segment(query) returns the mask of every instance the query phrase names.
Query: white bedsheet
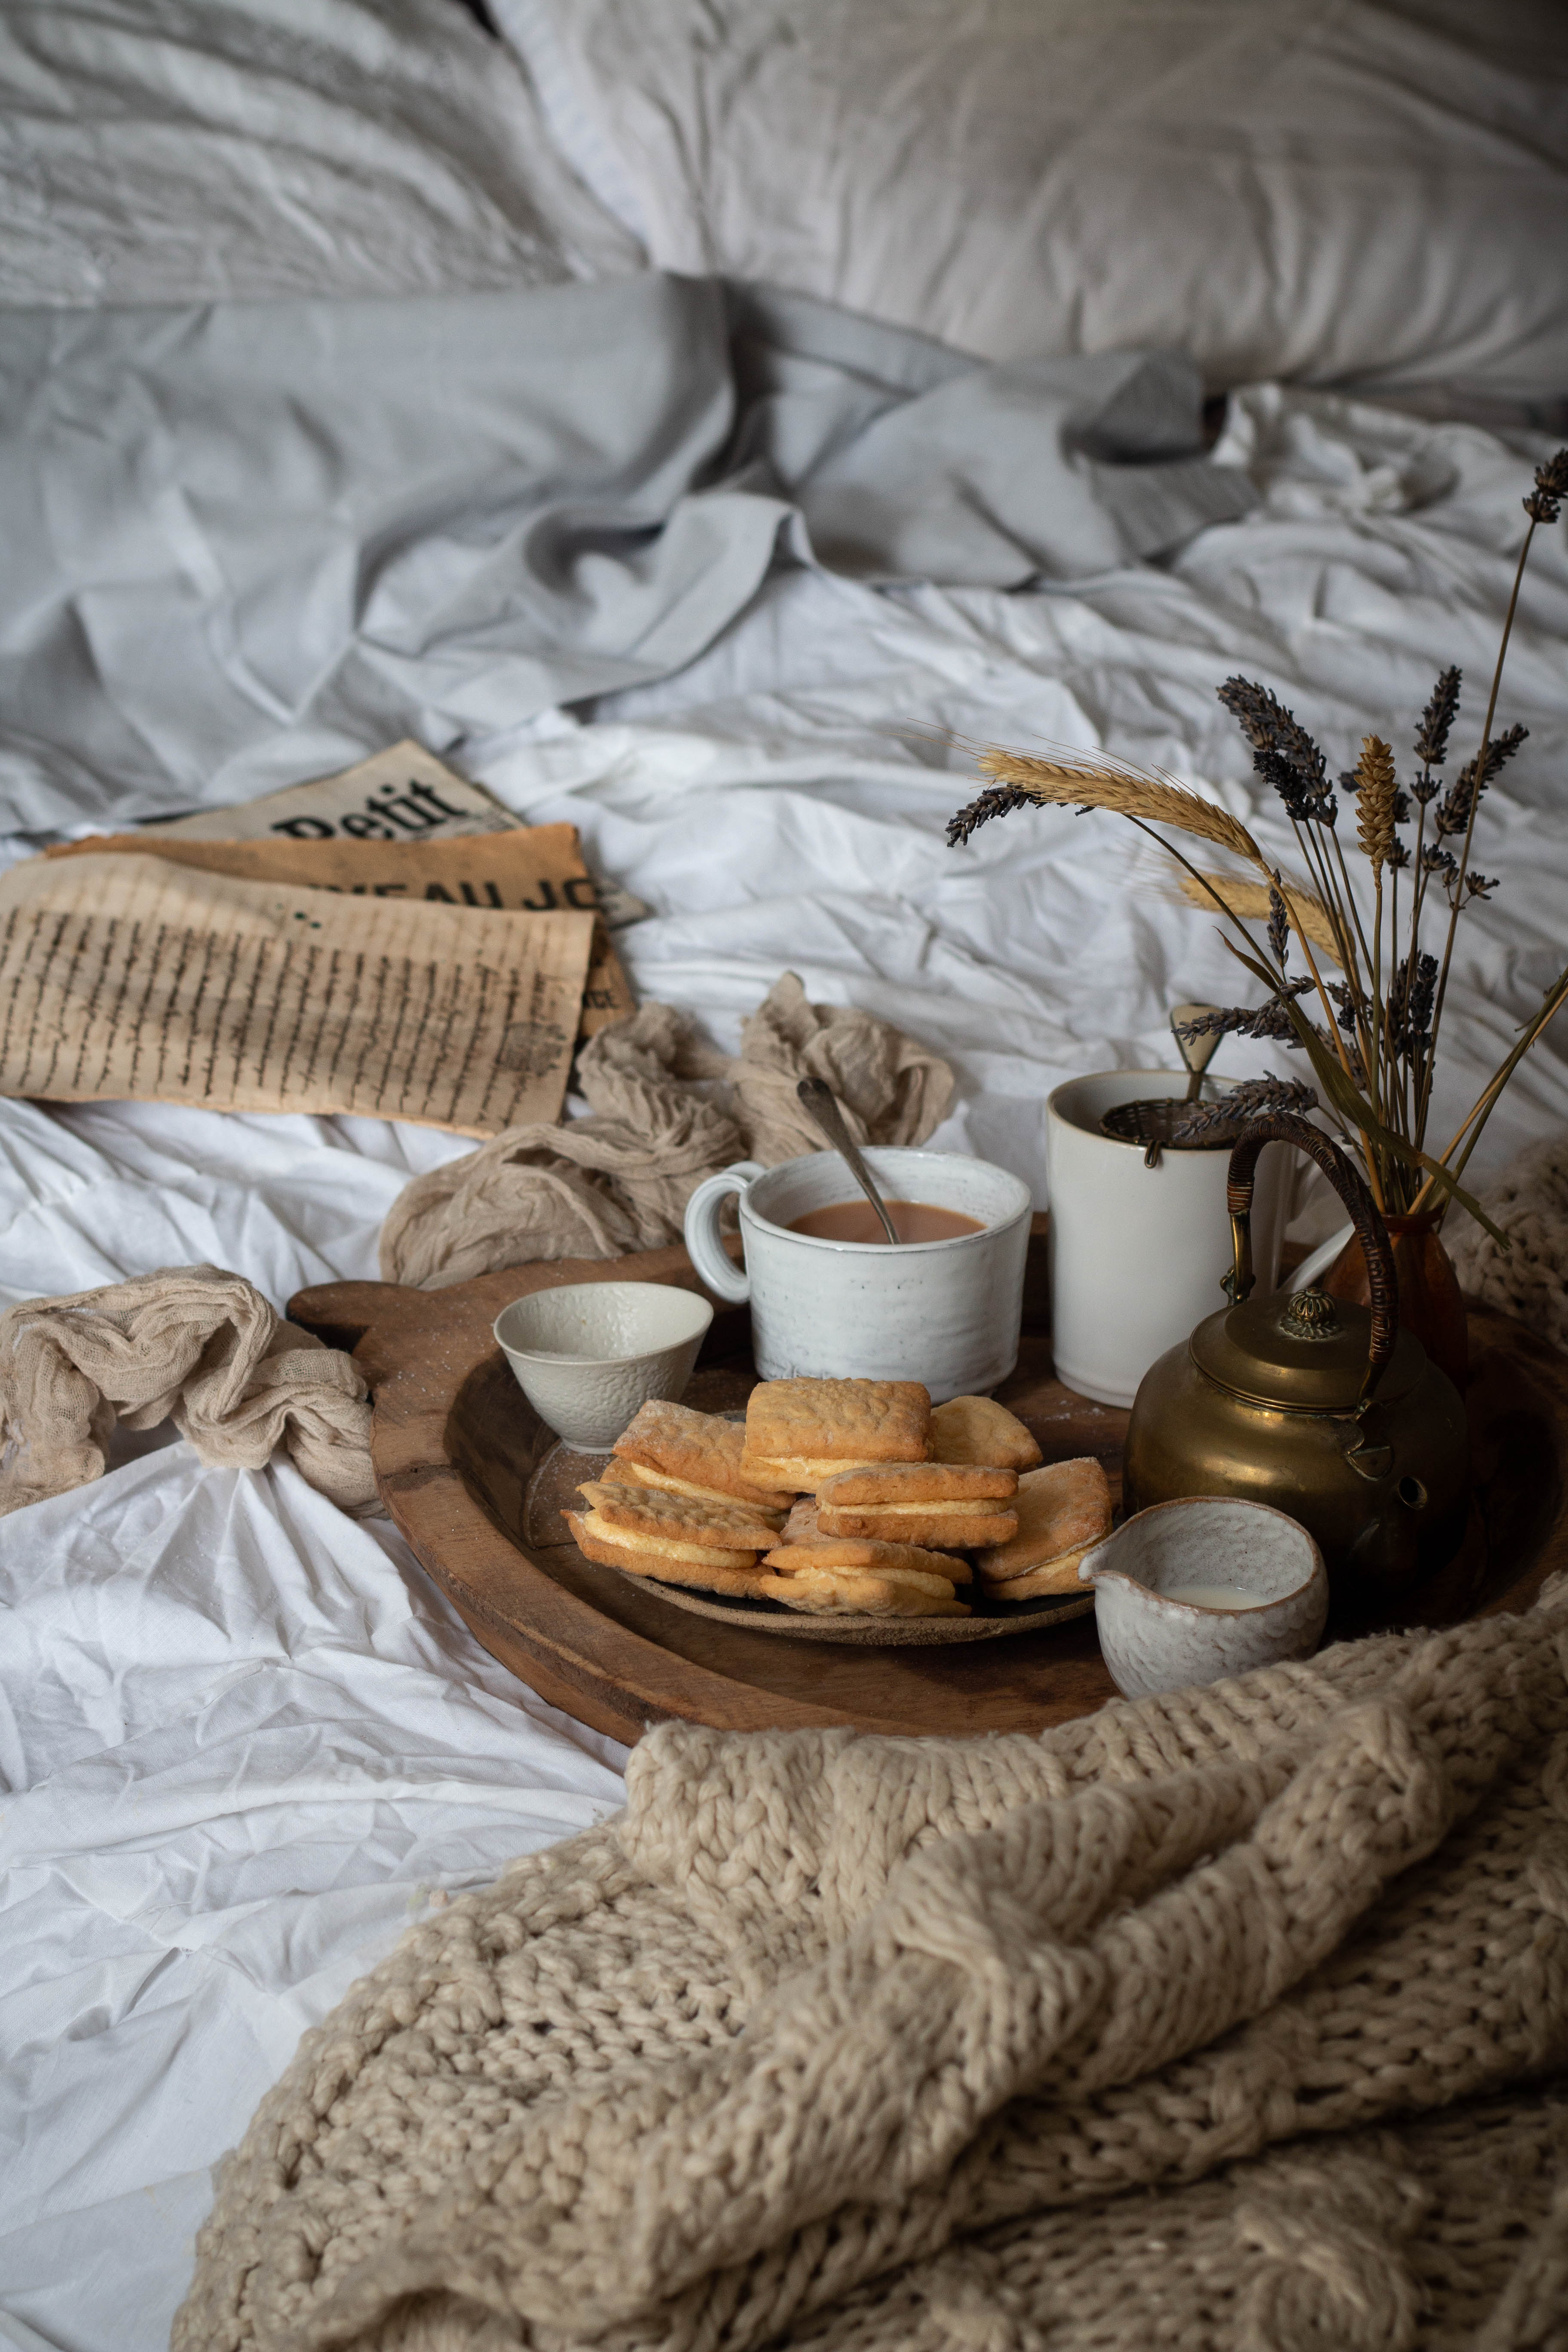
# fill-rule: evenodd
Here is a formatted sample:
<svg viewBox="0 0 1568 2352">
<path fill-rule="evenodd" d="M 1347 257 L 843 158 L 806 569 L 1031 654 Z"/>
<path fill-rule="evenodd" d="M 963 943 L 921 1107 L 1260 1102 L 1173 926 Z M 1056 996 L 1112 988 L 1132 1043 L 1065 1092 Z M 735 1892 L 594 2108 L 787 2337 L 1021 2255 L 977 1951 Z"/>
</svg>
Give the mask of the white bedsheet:
<svg viewBox="0 0 1568 2352">
<path fill-rule="evenodd" d="M 530 817 L 572 816 L 603 865 L 657 909 L 621 940 L 640 990 L 692 1008 L 724 1039 L 786 966 L 817 995 L 871 1005 L 942 1047 L 959 1066 L 963 1101 L 945 1133 L 1041 1181 L 1040 1100 L 1058 1075 L 1167 1052 L 1167 1005 L 1225 992 L 1228 968 L 1205 921 L 1171 902 L 1163 872 L 1108 819 L 1017 815 L 952 854 L 942 824 L 972 788 L 956 751 L 900 734 L 908 721 L 968 737 L 1100 743 L 1211 782 L 1283 849 L 1214 687 L 1237 667 L 1276 685 L 1343 765 L 1367 726 L 1390 728 L 1402 749 L 1439 662 L 1465 665 L 1472 718 L 1505 599 L 1529 465 L 1489 436 L 1263 390 L 1240 403 L 1228 453 L 1253 465 L 1265 501 L 1245 522 L 1205 532 L 1173 566 L 1121 572 L 1072 595 L 879 591 L 797 571 L 776 573 L 729 636 L 678 679 L 468 749 L 465 763 Z M 1 1950 L 6 2072 L 0 2080 L 0 2343 L 89 2352 L 154 2352 L 184 2285 L 212 2158 L 235 2137 L 296 2038 L 429 1902 L 486 1880 L 507 1855 L 584 1825 L 618 1800 L 615 1751 L 537 1704 L 468 1641 L 387 1527 L 344 1520 L 282 1465 L 258 1475 L 203 1472 L 182 1444 L 141 1452 L 96 1488 L 0 1521 Z M 22 1297 L 205 1256 L 239 1268 L 281 1301 L 300 1283 L 374 1273 L 374 1230 L 405 1173 L 463 1145 L 371 1122 L 253 1119 L 114 1105 L 58 1111 L 0 1104 L 0 1298 Z M 1463 975 L 1487 992 L 1449 1034 L 1449 1095 L 1476 1078 L 1567 950 L 1568 558 L 1559 529 L 1527 585 L 1501 715 L 1526 719 L 1533 740 L 1489 803 L 1478 855 L 1505 887 L 1466 923 Z M 1539 1054 L 1492 1132 L 1486 1160 L 1568 1118 L 1568 1034 Z"/>
<path fill-rule="evenodd" d="M 494 17 L 527 63 L 565 153 L 663 268 L 765 280 L 876 315 L 991 358 L 1181 346 L 1217 387 L 1273 376 L 1323 384 L 1429 385 L 1460 378 L 1495 397 L 1557 401 L 1568 391 L 1561 251 L 1568 182 L 1568 107 L 1559 0 L 492 0 Z"/>
<path fill-rule="evenodd" d="M 639 990 L 698 1010 L 726 1039 L 786 963 L 820 996 L 851 999 L 905 1024 L 956 1059 L 963 1097 L 946 1137 L 1013 1165 L 1044 1197 L 1043 1101 L 1052 1084 L 1089 1068 L 1172 1061 L 1167 1010 L 1181 1001 L 1236 1001 L 1239 974 L 1209 920 L 1177 902 L 1168 865 L 1111 815 L 1018 814 L 982 831 L 964 853 L 944 847 L 945 819 L 978 788 L 961 743 L 1101 745 L 1220 791 L 1269 853 L 1290 864 L 1293 845 L 1276 801 L 1255 785 L 1247 747 L 1214 692 L 1232 670 L 1264 678 L 1318 731 L 1334 770 L 1350 766 L 1368 729 L 1390 735 L 1406 765 L 1410 735 L 1440 662 L 1458 661 L 1468 681 L 1454 768 L 1473 751 L 1523 520 L 1518 502 L 1530 473 L 1518 453 L 1468 425 L 1435 427 L 1336 398 L 1264 386 L 1237 399 L 1222 454 L 1248 462 L 1266 503 L 1243 522 L 1205 531 L 1168 565 L 1121 572 L 1073 594 L 918 589 L 888 594 L 800 571 L 774 572 L 748 619 L 679 677 L 602 702 L 594 724 L 477 755 L 475 771 L 531 818 L 572 816 L 599 863 L 659 911 L 622 940 Z M 1462 923 L 1432 1127 L 1447 1138 L 1568 951 L 1568 557 L 1563 527 L 1541 536 L 1521 602 L 1499 719 L 1523 719 L 1531 739 L 1485 803 L 1476 862 L 1505 886 Z M 1568 1123 L 1568 1024 L 1562 1024 L 1519 1076 L 1471 1164 L 1479 1177 L 1544 1128 Z M 1215 1068 L 1256 1071 L 1259 1048 L 1227 1039 Z"/>
<path fill-rule="evenodd" d="M 557 1719 L 476 1649 L 386 1526 L 350 1523 L 282 1464 L 262 1475 L 204 1472 L 180 1444 L 126 1465 L 87 1493 L 42 1505 L 0 1528 L 0 1578 L 12 1610 L 0 1664 L 0 1767 L 12 1789 L 0 1830 L 5 1862 L 7 2054 L 0 2151 L 6 2209 L 0 2236 L 0 2341 L 112 2348 L 163 2344 L 210 2192 L 207 2170 L 311 2023 L 407 1923 L 523 1852 L 600 1820 L 618 1803 L 617 1750 Z"/>
<path fill-rule="evenodd" d="M 394 295 L 536 286 L 637 268 L 642 248 L 582 186 L 544 129 L 524 73 L 450 0 L 13 0 L 0 14 L 0 304 L 79 307 L 317 295 Z"/>
</svg>

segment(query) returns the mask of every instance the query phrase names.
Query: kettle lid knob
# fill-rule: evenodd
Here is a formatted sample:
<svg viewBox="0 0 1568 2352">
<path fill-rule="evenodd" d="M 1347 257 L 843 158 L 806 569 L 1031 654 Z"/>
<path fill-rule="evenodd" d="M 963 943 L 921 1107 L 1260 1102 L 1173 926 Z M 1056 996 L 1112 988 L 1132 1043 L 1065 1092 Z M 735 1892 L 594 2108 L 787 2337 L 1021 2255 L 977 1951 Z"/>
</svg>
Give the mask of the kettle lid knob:
<svg viewBox="0 0 1568 2352">
<path fill-rule="evenodd" d="M 1315 1287 L 1309 1287 L 1290 1295 L 1279 1318 L 1280 1329 L 1293 1338 L 1307 1339 L 1331 1339 L 1337 1336 L 1343 1328 L 1335 1302 L 1326 1292 Z"/>
</svg>

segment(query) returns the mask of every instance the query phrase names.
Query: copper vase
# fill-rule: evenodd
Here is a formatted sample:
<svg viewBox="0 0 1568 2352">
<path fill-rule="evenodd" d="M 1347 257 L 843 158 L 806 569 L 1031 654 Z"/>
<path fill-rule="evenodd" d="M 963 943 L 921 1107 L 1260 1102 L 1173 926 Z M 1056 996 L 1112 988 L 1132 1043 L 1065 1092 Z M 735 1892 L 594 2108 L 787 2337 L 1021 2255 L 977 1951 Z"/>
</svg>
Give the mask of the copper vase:
<svg viewBox="0 0 1568 2352">
<path fill-rule="evenodd" d="M 1384 1220 L 1392 1245 L 1398 1291 L 1399 1325 L 1419 1339 L 1431 1360 L 1463 1391 L 1468 1372 L 1468 1328 L 1465 1306 L 1454 1267 L 1438 1233 L 1440 1213 L 1424 1212 L 1417 1214 L 1388 1214 Z M 1364 1306 L 1370 1302 L 1370 1284 L 1360 1238 L 1352 1234 L 1321 1286 L 1331 1296 Z"/>
</svg>

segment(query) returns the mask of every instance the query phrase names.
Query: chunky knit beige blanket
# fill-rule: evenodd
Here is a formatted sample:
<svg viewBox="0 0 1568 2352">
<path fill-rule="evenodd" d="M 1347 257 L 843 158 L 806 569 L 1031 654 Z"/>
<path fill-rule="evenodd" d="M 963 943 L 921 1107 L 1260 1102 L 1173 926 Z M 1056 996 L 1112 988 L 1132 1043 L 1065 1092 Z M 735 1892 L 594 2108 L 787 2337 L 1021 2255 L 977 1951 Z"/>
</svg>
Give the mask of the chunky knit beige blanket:
<svg viewBox="0 0 1568 2352">
<path fill-rule="evenodd" d="M 1553 1345 L 1568 1349 L 1568 1134 L 1558 1134 L 1527 1147 L 1480 1197 L 1493 1223 L 1507 1235 L 1511 1246 L 1505 1254 L 1484 1229 L 1461 1212 L 1449 1218 L 1443 1231 L 1463 1290 L 1512 1315 Z"/>
<path fill-rule="evenodd" d="M 1568 2345 L 1568 2114 L 1550 2090 L 1568 2048 L 1568 1588 L 1528 1615 L 1344 1646 L 1219 1687 L 1114 1706 L 1047 1735 L 950 1743 L 826 1733 L 738 1737 L 665 1724 L 632 1757 L 626 1812 L 430 1917 L 314 2032 L 222 2170 L 175 2352 L 1408 2352 L 1416 2346 L 1505 2352 Z"/>
</svg>

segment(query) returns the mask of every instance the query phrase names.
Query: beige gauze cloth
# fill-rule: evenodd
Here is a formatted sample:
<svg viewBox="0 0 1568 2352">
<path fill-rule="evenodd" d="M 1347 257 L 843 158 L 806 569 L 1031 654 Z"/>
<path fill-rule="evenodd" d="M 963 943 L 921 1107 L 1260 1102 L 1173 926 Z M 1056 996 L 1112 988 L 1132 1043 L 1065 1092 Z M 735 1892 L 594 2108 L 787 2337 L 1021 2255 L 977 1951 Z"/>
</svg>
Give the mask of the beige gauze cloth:
<svg viewBox="0 0 1568 2352">
<path fill-rule="evenodd" d="M 282 1319 L 251 1283 L 212 1265 L 171 1268 L 77 1295 L 18 1304 L 0 1314 L 0 1515 L 92 1482 L 105 1473 L 105 1446 L 116 1423 L 144 1431 L 170 1417 L 208 1465 L 259 1469 L 282 1442 L 304 1477 L 342 1508 L 358 1515 L 378 1507 L 369 1450 L 371 1411 L 364 1379 L 350 1358 Z"/>
<path fill-rule="evenodd" d="M 744 1157 L 771 1165 L 823 1147 L 823 1137 L 802 1110 L 795 1091 L 801 1076 L 820 1076 L 837 1095 L 856 1141 L 894 1146 L 922 1143 L 944 1117 L 954 1086 L 948 1064 L 876 1016 L 858 1009 L 809 1004 L 798 977 L 785 973 L 744 1025 L 740 1055 L 734 1059 L 700 1044 L 685 1015 L 655 1002 L 603 1032 L 582 1050 L 576 1080 L 592 1115 L 566 1124 L 515 1126 L 465 1157 L 411 1181 L 382 1225 L 380 1254 L 383 1279 L 417 1287 L 446 1287 L 496 1267 L 568 1257 L 607 1257 L 679 1241 L 687 1201 L 704 1178 Z"/>
<path fill-rule="evenodd" d="M 1568 2113 L 1551 2085 L 1568 2062 L 1568 1579 L 1527 1614 L 1366 1641 L 1215 1686 L 1111 1706 L 1043 1735 L 931 1741 L 833 1730 L 738 1736 L 665 1722 L 633 1752 L 624 1816 L 542 1853 L 422 1922 L 302 2044 L 220 2174 L 174 2352 L 1525 2352 L 1568 2341 Z"/>
</svg>

